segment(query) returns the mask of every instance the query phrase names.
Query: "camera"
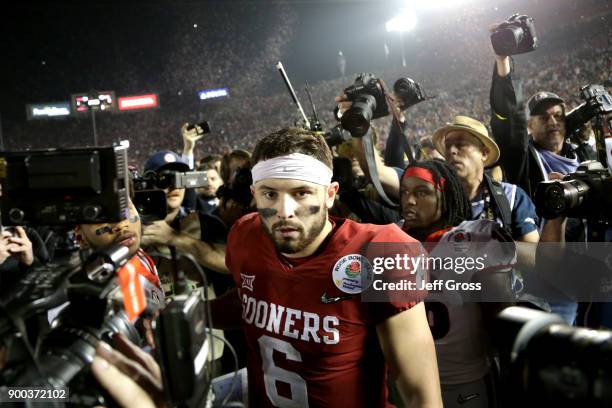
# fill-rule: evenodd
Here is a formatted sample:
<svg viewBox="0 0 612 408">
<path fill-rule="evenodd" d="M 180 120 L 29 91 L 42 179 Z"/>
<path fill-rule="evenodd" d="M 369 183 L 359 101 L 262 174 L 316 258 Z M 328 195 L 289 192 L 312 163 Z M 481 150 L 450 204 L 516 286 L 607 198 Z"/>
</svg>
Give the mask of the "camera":
<svg viewBox="0 0 612 408">
<path fill-rule="evenodd" d="M 139 176 L 137 172 L 132 172 L 132 178 L 134 189 L 133 203 L 141 217 L 143 224 L 149 224 L 154 221 L 163 219 L 167 216 L 166 201 L 166 195 L 163 189 L 177 189 L 207 187 L 208 183 L 206 171 L 179 172 L 170 170 L 165 170 L 160 172 L 148 171 L 143 176 Z"/>
<path fill-rule="evenodd" d="M 341 125 L 337 125 L 326 132 L 323 136 L 327 144 L 330 148 L 344 143 L 351 139 L 351 134 L 347 130 L 343 129 Z"/>
<path fill-rule="evenodd" d="M 551 181 L 539 183 L 536 189 L 535 198 L 536 209 L 539 215 L 549 219 L 553 219 L 563 215 L 576 218 L 586 218 L 594 220 L 612 220 L 612 177 L 608 169 L 604 168 L 602 164 L 596 161 L 587 161 L 580 164 L 576 172 L 566 175 L 562 181 Z"/>
<path fill-rule="evenodd" d="M 42 386 L 54 388 L 70 388 L 70 402 L 76 406 L 106 405 L 113 399 L 101 389 L 89 371 L 89 365 L 94 355 L 97 343 L 102 339 L 108 340 L 111 333 L 121 333 L 136 344 L 143 344 L 142 337 L 127 316 L 119 299 L 119 288 L 114 278 L 116 271 L 128 261 L 128 248 L 120 245 L 114 245 L 88 255 L 84 252 L 64 264 L 51 264 L 31 269 L 11 288 L 11 293 L 20 295 L 3 296 L 1 309 L 7 311 L 12 317 L 11 321 L 21 320 L 33 323 L 47 320 L 49 311 L 69 302 L 57 315 L 47 334 L 42 328 L 38 334 L 43 340 L 38 342 L 34 356 L 27 351 L 26 344 L 31 337 L 22 335 L 16 326 L 8 325 L 2 336 L 10 345 L 7 351 L 9 358 L 0 376 L 0 382 L 14 387 L 25 386 Z"/>
<path fill-rule="evenodd" d="M 240 168 L 235 171 L 233 179 L 231 183 L 221 185 L 216 194 L 219 199 L 229 200 L 233 200 L 238 203 L 241 204 L 245 207 L 249 207 L 253 198 L 250 188 L 252 184 L 252 175 L 250 169 L 246 168 Z"/>
<path fill-rule="evenodd" d="M 166 400 L 174 402 L 179 406 L 202 406 L 200 402 L 206 399 L 212 378 L 211 364 L 207 361 L 212 350 L 212 342 L 206 329 L 210 324 L 206 312 L 206 305 L 201 289 L 197 288 L 188 293 L 181 293 L 176 295 L 173 300 L 160 314 L 153 324 L 157 348 L 157 359 L 160 364 Z"/>
<path fill-rule="evenodd" d="M 350 132 L 353 137 L 363 137 L 369 129 L 371 120 L 385 116 L 389 114 L 389 108 L 386 99 L 386 93 L 382 81 L 368 73 L 361 73 L 355 80 L 354 84 L 344 90 L 347 99 L 353 102 L 352 106 L 341 116 L 341 121 L 342 127 Z"/>
<path fill-rule="evenodd" d="M 535 196 L 536 211 L 546 218 L 555 218 L 563 215 L 578 218 L 586 218 L 591 221 L 612 221 L 612 176 L 608 168 L 604 167 L 606 157 L 600 157 L 600 161 L 586 161 L 580 164 L 576 171 L 565 176 L 563 181 L 542 182 L 537 186 Z M 601 120 L 612 111 L 612 99 L 604 87 L 599 85 L 586 85 L 581 88 L 580 92 L 581 98 L 586 101 L 567 115 L 565 120 L 568 137 L 577 131 L 586 123 L 597 116 L 595 127 L 601 127 Z M 602 133 L 597 131 L 596 142 L 605 146 Z"/>
<path fill-rule="evenodd" d="M 209 122 L 207 121 L 203 121 L 203 122 L 195 124 L 188 124 L 186 128 L 188 130 L 198 129 L 196 127 L 196 126 L 201 128 L 203 132 L 197 132 L 198 135 L 208 134 L 211 131 Z"/>
<path fill-rule="evenodd" d="M 565 120 L 567 136 L 570 136 L 579 131 L 582 126 L 598 114 L 607 114 L 612 112 L 612 97 L 602 85 L 585 85 L 580 90 L 581 98 L 586 101 L 568 113 Z"/>
<path fill-rule="evenodd" d="M 72 149 L 60 150 L 56 149 L 16 152 L 3 152 L 0 157 L 0 175 L 3 195 L 1 204 L 3 225 L 57 225 L 87 223 L 118 222 L 127 215 L 128 199 L 127 147 L 121 146 Z"/>
<path fill-rule="evenodd" d="M 537 36 L 533 19 L 525 15 L 514 14 L 506 21 L 500 24 L 491 35 L 491 43 L 496 54 L 502 56 L 507 56 L 525 53 L 532 51 L 537 48 L 538 44 Z"/>
<path fill-rule="evenodd" d="M 430 98 L 425 93 L 421 86 L 416 82 L 410 78 L 399 78 L 393 85 L 394 93 L 399 100 L 399 107 L 402 111 L 406 109 Z"/>
<path fill-rule="evenodd" d="M 503 310 L 494 321 L 493 340 L 498 349 L 501 371 L 502 395 L 500 399 L 512 407 L 519 406 L 590 407 L 593 408 L 608 407 L 612 405 L 612 332 L 567 326 L 561 317 L 557 315 L 522 307 L 510 307 Z"/>
</svg>

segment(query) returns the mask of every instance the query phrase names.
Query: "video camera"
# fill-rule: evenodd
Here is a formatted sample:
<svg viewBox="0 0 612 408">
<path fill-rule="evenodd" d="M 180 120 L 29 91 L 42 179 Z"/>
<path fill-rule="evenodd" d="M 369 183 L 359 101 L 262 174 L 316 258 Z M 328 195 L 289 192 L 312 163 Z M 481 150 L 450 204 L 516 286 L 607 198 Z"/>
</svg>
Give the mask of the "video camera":
<svg viewBox="0 0 612 408">
<path fill-rule="evenodd" d="M 122 245 L 114 245 L 104 249 L 73 251 L 65 258 L 25 271 L 15 284 L 0 286 L 0 344 L 5 348 L 0 375 L 0 387 L 34 387 L 69 390 L 70 400 L 53 406 L 115 406 L 114 401 L 92 376 L 89 367 L 99 340 L 108 340 L 111 333 L 121 333 L 137 346 L 144 346 L 144 338 L 138 329 L 143 319 L 129 320 L 115 273 L 128 262 L 129 248 Z M 4 153 L 0 159 L 4 191 L 3 208 L 7 214 L 13 208 L 19 208 L 24 215 L 20 218 L 29 223 L 48 222 L 68 228 L 78 224 L 119 222 L 128 215 L 128 184 L 127 153 L 124 146 L 115 147 Z M 210 365 L 207 358 L 210 341 L 204 324 L 204 303 L 199 292 L 183 291 L 184 296 L 171 302 L 161 313 L 156 337 L 160 345 L 159 362 L 168 388 L 168 402 L 181 402 L 182 406 L 201 406 L 209 393 Z M 195 186 L 190 180 L 202 180 L 196 176 L 184 173 L 170 176 L 146 177 L 139 187 L 178 186 Z M 153 318 L 153 314 L 160 306 L 159 299 L 141 278 L 147 305 L 141 317 Z M 15 193 L 24 192 L 32 203 Z M 172 371 L 173 367 L 181 367 L 181 372 Z M 28 194 L 27 187 L 36 191 Z"/>
<path fill-rule="evenodd" d="M 507 21 L 500 24 L 491 35 L 491 43 L 496 54 L 502 56 L 509 56 L 529 52 L 535 50 L 538 45 L 537 35 L 535 29 L 533 18 L 523 15 L 513 14 Z"/>
<path fill-rule="evenodd" d="M 521 307 L 510 307 L 503 310 L 496 319 L 493 333 L 493 341 L 499 351 L 501 371 L 501 382 L 505 388 L 501 398 L 509 407 L 522 406 L 587 407 L 594 408 L 610 407 L 612 403 L 612 332 L 567 326 L 562 318 L 557 315 Z"/>
<path fill-rule="evenodd" d="M 127 147 L 121 145 L 110 147 L 98 147 L 60 150 L 56 149 L 0 153 L 0 180 L 2 184 L 2 197 L 1 208 L 3 225 L 57 225 L 89 223 L 116 222 L 127 217 L 128 197 Z"/>
<path fill-rule="evenodd" d="M 167 216 L 166 201 L 166 195 L 163 189 L 179 189 L 208 187 L 207 175 L 205 171 L 200 171 L 180 172 L 169 170 L 165 170 L 160 172 L 148 171 L 143 176 L 139 176 L 137 172 L 132 172 L 132 179 L 134 187 L 134 193 L 133 202 L 141 217 L 144 224 L 163 219 Z"/>
<path fill-rule="evenodd" d="M 95 349 L 99 340 L 108 339 L 112 333 L 121 333 L 136 344 L 142 344 L 141 337 L 133 324 L 128 320 L 118 296 L 119 288 L 114 278 L 116 271 L 128 261 L 128 248 L 119 244 L 104 249 L 63 264 L 50 264 L 28 270 L 20 280 L 12 287 L 10 292 L 2 296 L 0 309 L 6 312 L 5 323 L 0 325 L 6 329 L 0 335 L 7 347 L 7 360 L 0 376 L 0 385 L 8 385 L 12 387 L 26 387 L 65 388 L 70 390 L 70 403 L 79 406 L 105 405 L 113 399 L 100 388 L 90 372 L 89 365 L 95 354 Z M 31 328 L 25 334 L 19 327 L 26 327 L 24 322 L 47 321 L 47 312 L 68 302 L 67 306 L 62 308 L 49 331 L 40 333 L 35 355 L 30 353 L 34 346 L 29 343 L 29 336 L 33 334 Z"/>
<path fill-rule="evenodd" d="M 612 111 L 612 99 L 604 87 L 597 85 L 588 85 L 581 88 L 581 97 L 586 101 L 566 116 L 566 127 L 568 135 L 577 131 L 580 127 L 591 119 L 596 118 L 596 124 L 594 128 L 598 150 L 603 150 L 599 161 L 588 161 L 581 163 L 576 172 L 566 175 L 562 181 L 554 181 L 542 182 L 537 186 L 535 196 L 535 203 L 538 214 L 548 218 L 556 218 L 562 215 L 578 218 L 586 218 L 591 221 L 612 221 L 612 176 L 608 168 L 602 129 L 604 117 Z"/>
</svg>

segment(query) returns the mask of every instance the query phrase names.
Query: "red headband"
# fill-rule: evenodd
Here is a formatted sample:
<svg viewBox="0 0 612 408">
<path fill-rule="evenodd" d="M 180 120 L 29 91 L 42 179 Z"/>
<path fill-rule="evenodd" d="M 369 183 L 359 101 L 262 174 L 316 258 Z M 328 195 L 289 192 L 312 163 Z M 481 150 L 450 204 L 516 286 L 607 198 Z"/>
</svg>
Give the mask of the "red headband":
<svg viewBox="0 0 612 408">
<path fill-rule="evenodd" d="M 418 178 L 435 186 L 438 190 L 443 191 L 445 183 L 445 179 L 441 176 L 438 184 L 436 184 L 433 175 L 430 170 L 420 167 L 413 166 L 406 169 L 402 177 L 402 178 L 407 177 L 414 177 Z"/>
</svg>

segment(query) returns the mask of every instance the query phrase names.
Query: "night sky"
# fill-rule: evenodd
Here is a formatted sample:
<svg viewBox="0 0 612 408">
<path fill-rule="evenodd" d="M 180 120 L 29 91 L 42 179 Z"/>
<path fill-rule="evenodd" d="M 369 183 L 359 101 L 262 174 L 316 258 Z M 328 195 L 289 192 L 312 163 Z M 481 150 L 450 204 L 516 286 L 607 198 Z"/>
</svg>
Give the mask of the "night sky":
<svg viewBox="0 0 612 408">
<path fill-rule="evenodd" d="M 2 38 L 0 54 L 2 58 L 1 69 L 2 92 L 0 96 L 0 112 L 4 121 L 25 121 L 25 103 L 68 101 L 71 93 L 86 92 L 91 89 L 115 90 L 118 96 L 156 91 L 161 92 L 177 92 L 176 85 L 167 83 L 166 76 L 172 65 L 171 56 L 181 33 L 190 25 L 198 23 L 197 15 L 210 7 L 232 8 L 238 12 L 244 4 L 257 5 L 264 13 L 276 2 L 264 1 L 249 2 L 233 1 L 153 1 L 23 2 L 4 11 L 1 26 Z M 340 48 L 347 55 L 355 55 L 352 63 L 366 67 L 383 56 L 384 22 L 392 12 L 394 1 L 343 1 L 313 1 L 290 2 L 298 17 L 293 31 L 292 46 L 288 48 L 283 62 L 295 83 L 337 77 L 336 54 Z M 191 28 L 195 32 L 205 27 Z M 278 80 L 279 91 L 282 85 Z"/>
</svg>

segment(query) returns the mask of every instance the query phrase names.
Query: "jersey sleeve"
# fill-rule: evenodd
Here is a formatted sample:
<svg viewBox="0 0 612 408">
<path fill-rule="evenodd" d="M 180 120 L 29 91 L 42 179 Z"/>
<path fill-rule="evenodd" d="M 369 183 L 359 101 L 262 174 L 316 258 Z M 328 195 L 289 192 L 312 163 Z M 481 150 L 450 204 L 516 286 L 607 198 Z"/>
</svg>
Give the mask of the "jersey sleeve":
<svg viewBox="0 0 612 408">
<path fill-rule="evenodd" d="M 255 214 L 249 214 L 236 221 L 230 230 L 228 236 L 227 241 L 225 261 L 226 265 L 232 276 L 236 285 L 240 285 L 240 275 L 241 261 L 244 257 L 244 245 L 240 243 L 243 242 L 248 233 L 249 227 L 254 221 L 258 214 L 254 213 Z"/>
<path fill-rule="evenodd" d="M 376 325 L 393 316 L 413 307 L 425 299 L 428 291 L 420 288 L 420 280 L 426 276 L 426 271 L 419 266 L 418 259 L 425 252 L 420 242 L 411 237 L 395 225 L 391 224 L 387 226 L 378 234 L 374 238 L 371 243 L 373 251 L 368 257 L 376 257 L 397 260 L 399 255 L 400 263 L 395 262 L 392 267 L 384 269 L 381 273 L 374 276 L 374 280 L 378 279 L 390 285 L 396 284 L 394 288 L 387 287 L 380 291 L 381 283 L 376 284 L 371 288 L 376 290 L 374 301 L 368 303 L 371 322 Z M 412 289 L 405 289 L 409 281 L 413 283 Z M 415 263 L 409 260 L 414 259 Z"/>
</svg>

